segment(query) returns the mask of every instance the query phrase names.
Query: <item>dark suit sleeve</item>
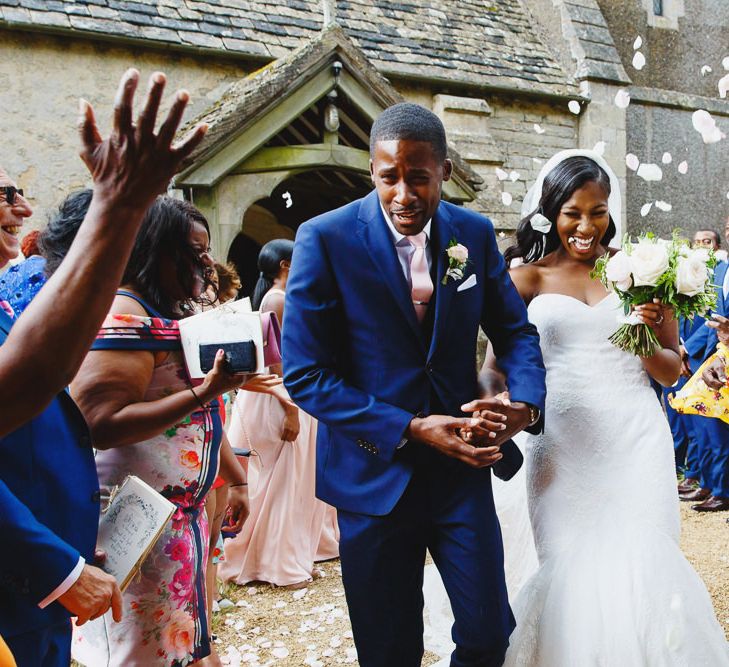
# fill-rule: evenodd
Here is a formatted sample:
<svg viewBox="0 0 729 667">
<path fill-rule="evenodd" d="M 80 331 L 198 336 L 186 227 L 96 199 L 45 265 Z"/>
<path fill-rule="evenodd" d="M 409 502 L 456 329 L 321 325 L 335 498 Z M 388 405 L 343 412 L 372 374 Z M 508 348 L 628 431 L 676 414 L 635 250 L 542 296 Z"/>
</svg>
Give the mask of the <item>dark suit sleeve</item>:
<svg viewBox="0 0 729 667">
<path fill-rule="evenodd" d="M 336 352 L 339 346 L 336 339 L 341 311 L 340 295 L 323 240 L 316 226 L 304 223 L 298 230 L 287 286 L 282 341 L 284 383 L 293 400 L 306 412 L 353 441 L 365 440 L 377 446 L 377 454 L 386 460 L 391 461 L 407 427 L 414 415 L 400 408 L 385 403 L 347 383 L 339 374 Z"/>
<path fill-rule="evenodd" d="M 504 373 L 512 401 L 524 402 L 538 407 L 543 415 L 546 392 L 546 375 L 536 327 L 529 322 L 526 307 L 508 273 L 505 262 L 498 248 L 493 228 L 489 222 L 486 239 L 484 300 L 482 311 L 482 327 L 492 344 L 499 366 Z M 542 431 L 541 421 L 530 430 Z"/>
<path fill-rule="evenodd" d="M 35 603 L 39 603 L 58 587 L 77 565 L 80 555 L 78 551 L 64 542 L 49 529 L 38 521 L 26 505 L 17 498 L 4 482 L 0 480 L 0 534 L 3 540 L 3 546 L 0 550 L 0 585 L 15 592 L 29 594 Z"/>
<path fill-rule="evenodd" d="M 704 359 L 707 355 L 707 343 L 709 342 L 711 329 L 705 325 L 705 320 L 697 316 L 692 324 L 693 331 L 683 340 L 683 344 L 689 356 L 695 359 Z"/>
</svg>

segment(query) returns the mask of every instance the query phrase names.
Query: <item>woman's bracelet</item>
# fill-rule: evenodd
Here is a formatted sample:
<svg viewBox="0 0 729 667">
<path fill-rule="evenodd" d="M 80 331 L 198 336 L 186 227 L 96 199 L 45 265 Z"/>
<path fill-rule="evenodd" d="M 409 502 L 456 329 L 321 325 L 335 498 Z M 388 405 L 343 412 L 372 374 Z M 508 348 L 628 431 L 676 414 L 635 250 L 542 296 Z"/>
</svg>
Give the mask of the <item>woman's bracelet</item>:
<svg viewBox="0 0 729 667">
<path fill-rule="evenodd" d="M 244 486 L 248 486 L 248 483 L 246 482 L 242 482 L 244 483 L 239 483 L 231 484 L 227 485 L 231 488 L 234 487 Z"/>
</svg>

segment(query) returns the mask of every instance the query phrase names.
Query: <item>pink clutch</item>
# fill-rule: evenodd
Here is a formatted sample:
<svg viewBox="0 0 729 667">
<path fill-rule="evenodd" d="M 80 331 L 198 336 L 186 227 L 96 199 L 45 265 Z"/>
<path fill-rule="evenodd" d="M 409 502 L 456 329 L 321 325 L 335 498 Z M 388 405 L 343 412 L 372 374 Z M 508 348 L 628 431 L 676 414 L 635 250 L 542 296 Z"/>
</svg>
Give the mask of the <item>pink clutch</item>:
<svg viewBox="0 0 729 667">
<path fill-rule="evenodd" d="M 282 363 L 281 352 L 281 334 L 280 327 L 276 313 L 269 311 L 259 313 L 260 315 L 263 337 L 263 346 L 264 362 L 266 366 L 276 365 Z"/>
</svg>

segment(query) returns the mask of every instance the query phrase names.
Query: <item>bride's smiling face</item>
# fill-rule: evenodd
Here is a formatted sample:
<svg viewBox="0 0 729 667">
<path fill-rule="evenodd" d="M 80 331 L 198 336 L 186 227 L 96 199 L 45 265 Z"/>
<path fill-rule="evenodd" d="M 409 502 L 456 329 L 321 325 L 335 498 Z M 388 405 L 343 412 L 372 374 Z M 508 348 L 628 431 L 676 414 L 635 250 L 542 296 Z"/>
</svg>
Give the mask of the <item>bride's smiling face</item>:
<svg viewBox="0 0 729 667">
<path fill-rule="evenodd" d="M 558 214 L 556 225 L 561 244 L 568 255 L 575 259 L 582 261 L 593 259 L 597 253 L 602 254 L 603 250 L 600 243 L 608 228 L 609 222 L 608 194 L 600 184 L 594 181 L 590 181 L 575 191 L 568 200 L 564 202 Z"/>
</svg>

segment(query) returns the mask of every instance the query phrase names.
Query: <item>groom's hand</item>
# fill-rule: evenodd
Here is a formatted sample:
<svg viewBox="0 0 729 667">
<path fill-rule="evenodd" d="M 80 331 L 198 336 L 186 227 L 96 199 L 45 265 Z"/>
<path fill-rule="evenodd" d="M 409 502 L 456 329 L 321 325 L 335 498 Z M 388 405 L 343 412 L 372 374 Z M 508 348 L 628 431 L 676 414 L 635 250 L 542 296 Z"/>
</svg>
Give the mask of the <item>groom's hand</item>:
<svg viewBox="0 0 729 667">
<path fill-rule="evenodd" d="M 487 433 L 477 430 L 465 430 L 463 435 L 466 441 L 480 447 L 500 446 L 514 435 L 530 425 L 530 413 L 529 406 L 525 403 L 510 401 L 505 393 L 494 397 L 478 399 L 461 406 L 462 411 L 471 413 L 474 419 L 481 419 L 486 426 Z"/>
<path fill-rule="evenodd" d="M 464 441 L 460 434 L 464 432 L 476 432 L 480 438 L 487 437 L 488 432 L 484 420 L 480 418 L 458 418 L 440 415 L 433 415 L 426 417 L 414 417 L 404 435 L 410 440 L 417 441 L 432 447 L 445 455 L 459 460 L 472 467 L 480 468 L 492 465 L 503 457 L 498 446 L 476 447 Z"/>
</svg>

